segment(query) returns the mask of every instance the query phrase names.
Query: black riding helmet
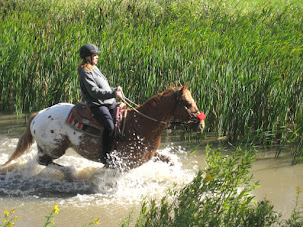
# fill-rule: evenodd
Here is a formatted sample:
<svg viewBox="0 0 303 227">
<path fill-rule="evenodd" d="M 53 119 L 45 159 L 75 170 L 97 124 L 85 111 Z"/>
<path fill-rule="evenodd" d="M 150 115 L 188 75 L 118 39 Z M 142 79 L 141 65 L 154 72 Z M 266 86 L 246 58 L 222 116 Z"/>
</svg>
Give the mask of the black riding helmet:
<svg viewBox="0 0 303 227">
<path fill-rule="evenodd" d="M 98 47 L 93 44 L 87 43 L 83 45 L 80 49 L 80 57 L 83 59 L 85 59 L 86 56 L 92 56 L 94 54 L 98 54 L 102 52 L 100 51 L 99 51 Z"/>
</svg>

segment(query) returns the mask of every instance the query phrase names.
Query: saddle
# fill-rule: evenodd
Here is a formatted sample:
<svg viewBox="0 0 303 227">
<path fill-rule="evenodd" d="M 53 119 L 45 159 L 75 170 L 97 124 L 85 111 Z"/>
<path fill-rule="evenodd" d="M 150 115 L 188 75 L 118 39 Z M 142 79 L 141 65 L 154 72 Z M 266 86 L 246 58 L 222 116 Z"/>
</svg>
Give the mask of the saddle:
<svg viewBox="0 0 303 227">
<path fill-rule="evenodd" d="M 76 104 L 71 110 L 66 120 L 66 123 L 75 129 L 84 133 L 97 137 L 101 137 L 102 133 L 104 129 L 103 125 L 95 119 L 93 114 L 90 109 L 86 103 L 81 102 Z M 121 102 L 118 102 L 112 114 L 113 119 L 115 124 L 115 134 L 116 138 L 123 138 L 124 134 L 125 121 L 127 113 L 127 109 L 125 104 Z"/>
</svg>

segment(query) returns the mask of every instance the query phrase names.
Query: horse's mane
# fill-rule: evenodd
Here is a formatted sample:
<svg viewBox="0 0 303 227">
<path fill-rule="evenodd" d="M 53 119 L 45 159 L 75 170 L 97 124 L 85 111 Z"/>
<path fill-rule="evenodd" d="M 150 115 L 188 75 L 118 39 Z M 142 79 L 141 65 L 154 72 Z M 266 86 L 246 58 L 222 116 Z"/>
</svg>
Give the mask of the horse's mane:
<svg viewBox="0 0 303 227">
<path fill-rule="evenodd" d="M 160 104 L 163 99 L 164 98 L 172 94 L 176 91 L 180 89 L 181 88 L 174 87 L 170 87 L 163 92 L 156 95 L 155 95 L 147 100 L 144 104 L 139 107 L 142 111 L 142 107 L 145 110 L 152 110 L 157 106 Z"/>
</svg>

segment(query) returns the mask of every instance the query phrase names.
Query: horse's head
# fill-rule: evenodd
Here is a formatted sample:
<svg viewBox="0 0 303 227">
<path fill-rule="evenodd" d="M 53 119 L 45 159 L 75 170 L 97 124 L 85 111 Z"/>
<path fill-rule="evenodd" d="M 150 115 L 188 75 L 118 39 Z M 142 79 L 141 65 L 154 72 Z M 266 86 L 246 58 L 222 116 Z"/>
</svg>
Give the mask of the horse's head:
<svg viewBox="0 0 303 227">
<path fill-rule="evenodd" d="M 204 123 L 205 115 L 205 114 L 200 112 L 196 104 L 196 103 L 188 89 L 189 85 L 189 83 L 187 83 L 187 84 L 177 91 L 177 101 L 176 106 L 174 112 L 174 117 L 178 119 L 180 121 L 186 124 L 186 126 L 196 132 L 202 132 L 205 127 L 205 121 Z"/>
</svg>

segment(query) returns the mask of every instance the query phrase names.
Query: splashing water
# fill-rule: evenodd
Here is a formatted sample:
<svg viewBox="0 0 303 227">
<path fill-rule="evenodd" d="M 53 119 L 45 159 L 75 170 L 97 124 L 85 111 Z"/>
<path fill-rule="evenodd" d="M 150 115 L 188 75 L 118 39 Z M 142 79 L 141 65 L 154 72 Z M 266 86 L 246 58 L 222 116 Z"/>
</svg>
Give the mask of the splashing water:
<svg viewBox="0 0 303 227">
<path fill-rule="evenodd" d="M 66 167 L 69 169 L 66 174 L 56 168 L 50 168 L 39 165 L 36 160 L 37 149 L 34 144 L 29 152 L 20 157 L 17 161 L 0 172 L 0 196 L 26 197 L 27 196 L 39 198 L 55 197 L 56 198 L 69 198 L 74 204 L 76 199 L 83 207 L 86 202 L 88 204 L 113 203 L 111 202 L 132 204 L 141 202 L 143 197 L 160 197 L 164 195 L 167 189 L 176 185 L 182 186 L 192 180 L 196 171 L 193 165 L 197 168 L 197 163 L 192 163 L 190 169 L 185 168 L 180 160 L 187 161 L 187 153 L 180 148 L 173 149 L 169 146 L 160 150 L 160 152 L 171 157 L 176 166 L 170 166 L 166 163 L 151 161 L 135 169 L 125 172 L 120 172 L 116 170 L 105 169 L 102 164 L 90 161 L 81 157 L 71 150 L 68 150 L 66 154 L 55 162 Z M 2 138 L 0 160 L 7 160 L 14 147 L 16 146 L 17 140 L 15 139 Z M 8 148 L 11 152 L 7 152 Z"/>
<path fill-rule="evenodd" d="M 103 164 L 90 161 L 80 156 L 72 150 L 68 149 L 65 155 L 54 162 L 67 167 L 67 171 L 63 172 L 56 168 L 45 167 L 38 164 L 37 159 L 37 151 L 36 144 L 33 144 L 29 151 L 8 166 L 0 170 L 0 208 L 5 208 L 9 209 L 16 208 L 21 213 L 17 214 L 22 217 L 30 215 L 31 219 L 24 219 L 20 220 L 22 226 L 42 226 L 44 222 L 45 217 L 56 203 L 59 205 L 60 211 L 65 214 L 56 220 L 57 226 L 80 226 L 93 220 L 99 216 L 102 221 L 102 226 L 119 226 L 124 218 L 134 209 L 138 211 L 143 198 L 160 198 L 165 195 L 167 190 L 172 187 L 179 187 L 191 181 L 197 171 L 199 164 L 194 158 L 188 157 L 187 152 L 180 147 L 177 147 L 172 144 L 160 149 L 159 152 L 170 156 L 175 164 L 175 166 L 170 166 L 166 163 L 150 161 L 135 169 L 125 172 L 103 168 Z M 19 139 L 4 137 L 0 135 L 0 164 L 3 164 L 10 156 L 13 152 Z"/>
</svg>

